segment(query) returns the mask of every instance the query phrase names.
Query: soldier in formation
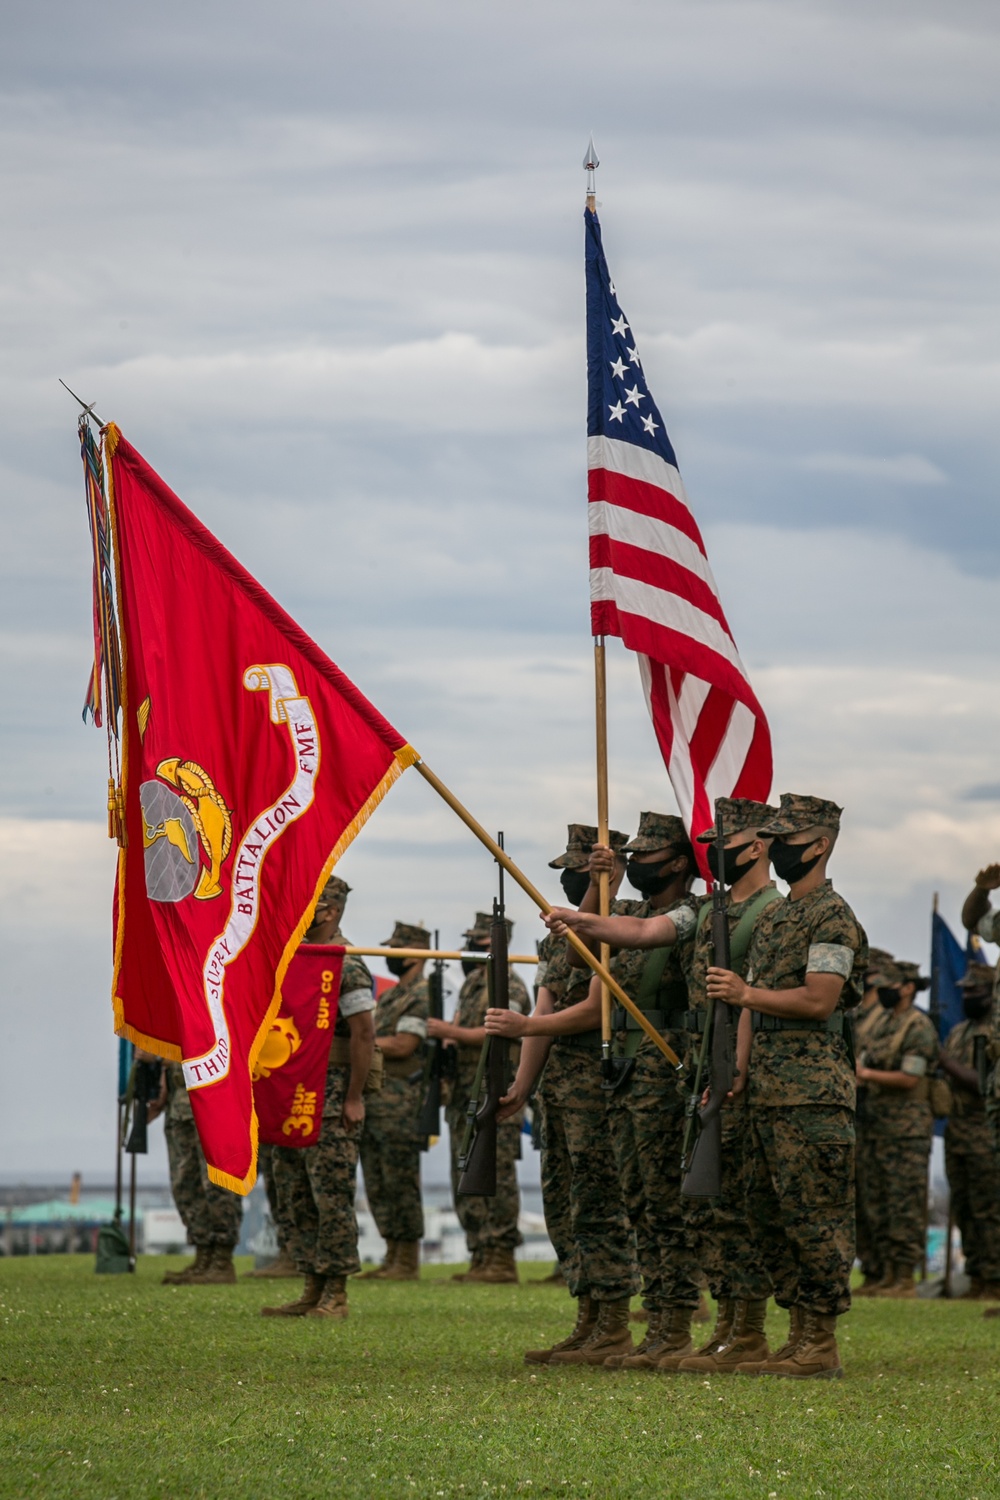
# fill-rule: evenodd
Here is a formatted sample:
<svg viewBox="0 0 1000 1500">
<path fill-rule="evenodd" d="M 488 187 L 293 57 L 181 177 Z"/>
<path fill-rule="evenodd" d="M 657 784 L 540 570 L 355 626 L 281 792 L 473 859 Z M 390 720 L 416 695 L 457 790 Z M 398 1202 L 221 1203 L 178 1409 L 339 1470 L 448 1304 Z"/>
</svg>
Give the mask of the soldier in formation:
<svg viewBox="0 0 1000 1500">
<path fill-rule="evenodd" d="M 305 1283 L 299 1297 L 289 1303 L 261 1309 L 264 1316 L 342 1319 L 348 1315 L 346 1277 L 360 1270 L 355 1202 L 358 1153 L 365 1113 L 364 1090 L 380 1079 L 381 1069 L 373 1070 L 375 1043 L 373 983 L 370 972 L 359 958 L 347 955 L 343 965 L 337 1018 L 330 1050 L 320 1138 L 315 1145 L 302 1148 L 275 1147 L 273 1169 L 280 1235 Z M 306 943 L 346 943 L 340 927 L 350 888 L 338 877 L 331 877 L 318 900 Z"/>
<path fill-rule="evenodd" d="M 416 1131 L 423 1092 L 422 1044 L 427 1035 L 429 1004 L 428 984 L 424 976 L 425 961 L 418 958 L 390 957 L 385 962 L 398 983 L 382 992 L 375 1009 L 375 1044 L 384 1059 L 383 1088 L 368 1101 L 361 1143 L 361 1160 L 369 1206 L 388 1249 L 382 1265 L 362 1274 L 360 1279 L 418 1280 L 420 1244 L 424 1231 L 420 1175 L 421 1140 Z M 385 946 L 401 949 L 430 949 L 430 933 L 422 926 L 397 922 Z"/>
<path fill-rule="evenodd" d="M 520 1202 L 515 1164 L 519 1158 L 523 1112 L 519 1111 L 501 1124 L 498 1131 L 496 1196 L 488 1197 L 459 1195 L 458 1186 L 461 1173 L 459 1161 L 479 1057 L 486 1035 L 484 1024 L 488 1004 L 487 966 L 482 960 L 463 960 L 465 976 L 453 1021 L 430 1019 L 427 1023 L 427 1035 L 456 1048 L 456 1076 L 450 1083 L 446 1115 L 450 1139 L 452 1185 L 456 1211 L 465 1234 L 471 1263 L 467 1272 L 457 1273 L 455 1279 L 469 1282 L 510 1283 L 518 1281 L 514 1252 L 522 1240 L 518 1225 Z M 489 953 L 492 916 L 480 912 L 464 935 L 467 951 Z M 510 1009 L 526 1015 L 531 1003 L 522 981 L 511 970 L 508 977 Z M 514 924 L 507 920 L 508 940 Z"/>
<path fill-rule="evenodd" d="M 857 1079 L 865 1088 L 865 1188 L 872 1239 L 871 1262 L 879 1278 L 862 1289 L 863 1294 L 897 1298 L 916 1298 L 915 1271 L 925 1254 L 927 1174 L 934 1120 L 930 1099 L 931 1076 L 938 1063 L 938 1036 L 928 1015 L 914 1004 L 916 993 L 927 985 L 916 964 L 898 961 L 882 964 L 873 977 L 882 1013 L 865 1029 L 863 1049 L 857 1061 Z"/>
<path fill-rule="evenodd" d="M 234 1283 L 236 1279 L 233 1255 L 240 1236 L 242 1217 L 242 1202 L 239 1196 L 211 1182 L 195 1123 L 181 1063 L 168 1063 L 165 1067 L 165 1132 L 172 1193 L 177 1210 L 184 1224 L 188 1242 L 195 1248 L 195 1259 L 188 1268 L 163 1276 L 164 1284 L 184 1285 L 201 1284 L 213 1285 Z"/>
<path fill-rule="evenodd" d="M 941 1067 L 949 1081 L 952 1098 L 944 1137 L 946 1172 L 950 1191 L 951 1217 L 959 1228 L 969 1285 L 967 1296 L 976 1299 L 1000 1300 L 1000 1165 L 987 1114 L 977 1064 L 977 1045 L 988 1047 L 996 972 L 992 966 L 971 962 L 961 983 L 965 1018 L 950 1031 L 942 1048 Z"/>
</svg>

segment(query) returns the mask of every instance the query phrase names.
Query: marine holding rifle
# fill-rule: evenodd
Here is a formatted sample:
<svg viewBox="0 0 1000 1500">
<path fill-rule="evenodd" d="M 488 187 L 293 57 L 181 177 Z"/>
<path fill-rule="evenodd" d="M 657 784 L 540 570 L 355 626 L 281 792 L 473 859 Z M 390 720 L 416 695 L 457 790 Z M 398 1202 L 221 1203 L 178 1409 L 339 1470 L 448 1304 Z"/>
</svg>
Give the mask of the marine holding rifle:
<svg viewBox="0 0 1000 1500">
<path fill-rule="evenodd" d="M 514 1252 L 521 1239 L 518 1224 L 520 1200 L 515 1166 L 520 1154 L 521 1113 L 502 1124 L 498 1130 L 496 1195 L 491 1197 L 459 1195 L 458 1186 L 461 1173 L 459 1161 L 479 1059 L 486 1036 L 484 1023 L 488 1002 L 487 964 L 479 960 L 465 960 L 462 967 L 466 975 L 452 1021 L 428 1019 L 427 1036 L 454 1045 L 457 1055 L 456 1076 L 451 1083 L 446 1115 L 450 1138 L 452 1187 L 456 1213 L 465 1233 L 470 1257 L 470 1269 L 454 1278 L 468 1282 L 514 1283 L 518 1280 Z M 467 951 L 487 952 L 490 948 L 492 916 L 477 912 L 473 927 L 464 934 Z M 526 1015 L 531 1004 L 523 982 L 509 970 L 509 1002 L 511 1010 Z M 508 939 L 514 924 L 507 919 Z"/>
<path fill-rule="evenodd" d="M 691 1296 L 678 1300 L 650 1323 L 645 1350 L 625 1367 L 654 1367 L 664 1372 L 704 1366 L 722 1372 L 764 1352 L 763 1320 L 770 1284 L 749 1230 L 745 1202 L 748 1133 L 745 1098 L 750 1021 L 743 1025 L 732 1096 L 723 1103 L 718 1194 L 707 1203 L 682 1197 L 680 1190 L 685 1110 L 675 1083 L 654 1057 L 649 1060 L 649 1088 L 657 1077 L 662 1105 L 658 1120 L 668 1167 L 669 1194 L 660 1196 L 677 1223 L 665 1257 L 667 1285 L 675 1292 L 682 1275 L 693 1288 L 701 1267 L 718 1302 L 718 1323 L 710 1341 L 695 1353 L 690 1335 Z M 710 896 L 676 904 L 669 913 L 606 920 L 559 911 L 551 919 L 557 931 L 560 919 L 593 942 L 629 943 L 637 957 L 653 965 L 666 950 L 686 977 L 688 1009 L 674 1033 L 686 1054 L 688 1076 L 694 1078 L 696 1059 L 705 1037 L 708 1007 L 706 975 L 713 958 Z M 726 906 L 733 964 L 741 971 L 754 926 L 770 902 L 780 899 L 769 877 L 767 843 L 756 831 L 774 810 L 746 799 L 718 799 L 723 823 L 724 869 L 715 872 L 731 885 Z M 701 837 L 715 839 L 714 826 Z"/>
<path fill-rule="evenodd" d="M 419 1124 L 424 1074 L 422 1052 L 429 1012 L 429 988 L 422 959 L 389 956 L 385 964 L 398 982 L 379 995 L 375 1012 L 375 1044 L 384 1059 L 383 1087 L 368 1101 L 360 1151 L 368 1204 L 387 1247 L 384 1262 L 357 1279 L 418 1280 L 420 1244 L 424 1231 L 420 1175 L 421 1134 Z M 404 949 L 430 949 L 430 932 L 421 926 L 397 921 L 385 947 Z"/>
<path fill-rule="evenodd" d="M 514 1116 L 523 1106 L 544 1066 L 538 1097 L 542 1108 L 541 1181 L 546 1225 L 571 1295 L 577 1302 L 576 1324 L 568 1336 L 552 1346 L 526 1351 L 528 1364 L 603 1362 L 611 1348 L 632 1346 L 627 1321 L 629 1300 L 639 1287 L 635 1253 L 635 1237 L 624 1206 L 615 1155 L 607 1128 L 605 1095 L 601 1087 L 600 1062 L 601 1039 L 599 989 L 594 1004 L 589 1004 L 590 970 L 571 966 L 565 941 L 549 933 L 542 943 L 545 960 L 536 1008 L 531 1018 L 491 1009 L 486 1022 L 490 1034 L 523 1039 L 518 1072 L 501 1106 L 501 1118 Z M 597 827 L 571 824 L 565 852 L 549 863 L 558 870 L 568 900 L 582 902 L 594 886 L 588 866 L 597 837 Z M 611 832 L 612 847 L 624 846 L 627 835 Z M 624 1312 L 609 1320 L 610 1308 Z"/>
<path fill-rule="evenodd" d="M 713 966 L 707 976 L 708 996 L 751 1012 L 753 1029 L 749 1072 L 750 1116 L 753 1146 L 748 1199 L 751 1227 L 774 1283 L 776 1303 L 790 1312 L 786 1345 L 761 1363 L 743 1369 L 786 1378 L 833 1378 L 843 1374 L 836 1339 L 836 1319 L 850 1307 L 850 1277 L 855 1253 L 854 1152 L 855 1077 L 845 1013 L 859 1002 L 868 960 L 866 936 L 850 908 L 825 876 L 839 830 L 841 808 L 817 797 L 783 793 L 778 815 L 759 828 L 760 837 L 771 839 L 770 856 L 776 875 L 790 885 L 789 899 L 771 905 L 758 919 L 750 944 L 745 976 Z"/>
</svg>

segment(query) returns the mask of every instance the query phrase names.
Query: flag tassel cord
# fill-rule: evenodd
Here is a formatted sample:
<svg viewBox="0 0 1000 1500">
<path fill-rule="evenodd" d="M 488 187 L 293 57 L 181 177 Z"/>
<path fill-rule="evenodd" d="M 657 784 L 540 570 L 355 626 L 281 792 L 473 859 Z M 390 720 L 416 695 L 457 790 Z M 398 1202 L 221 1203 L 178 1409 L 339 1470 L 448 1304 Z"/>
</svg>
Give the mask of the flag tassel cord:
<svg viewBox="0 0 1000 1500">
<path fill-rule="evenodd" d="M 419 758 L 414 761 L 415 768 L 442 799 L 490 852 L 494 858 L 545 915 L 552 911 L 551 905 L 514 863 L 507 854 L 423 760 Z M 644 1014 L 625 993 L 600 961 L 573 931 L 568 930 L 566 936 L 571 945 L 636 1022 L 674 1069 L 681 1070 L 681 1062 L 677 1055 Z"/>
</svg>

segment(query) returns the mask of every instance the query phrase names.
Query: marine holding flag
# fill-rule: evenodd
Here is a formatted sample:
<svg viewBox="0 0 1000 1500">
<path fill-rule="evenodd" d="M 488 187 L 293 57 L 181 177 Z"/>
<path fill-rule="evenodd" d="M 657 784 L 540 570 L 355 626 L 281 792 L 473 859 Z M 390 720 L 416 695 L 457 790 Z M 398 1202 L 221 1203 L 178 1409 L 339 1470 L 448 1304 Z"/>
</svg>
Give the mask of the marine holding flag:
<svg viewBox="0 0 1000 1500">
<path fill-rule="evenodd" d="M 334 863 L 415 752 L 298 626 L 183 505 L 112 424 L 105 431 L 105 457 L 117 566 L 117 598 L 124 662 L 121 784 L 117 822 L 123 826 L 116 895 L 114 997 L 116 1029 L 150 1051 L 181 1062 L 212 1181 L 245 1194 L 255 1181 L 257 1134 L 250 1073 L 279 1008 L 281 980 Z"/>
<path fill-rule="evenodd" d="M 751 687 L 723 610 L 700 531 L 690 508 L 666 428 L 647 385 L 631 328 L 621 310 L 605 259 L 596 211 L 585 211 L 587 296 L 589 517 L 593 635 L 618 635 L 638 656 L 641 676 L 655 732 L 681 813 L 693 841 L 712 821 L 715 798 L 728 795 L 766 803 L 771 788 L 772 760 L 768 723 Z M 695 846 L 705 877 L 708 873 L 702 846 Z"/>
</svg>

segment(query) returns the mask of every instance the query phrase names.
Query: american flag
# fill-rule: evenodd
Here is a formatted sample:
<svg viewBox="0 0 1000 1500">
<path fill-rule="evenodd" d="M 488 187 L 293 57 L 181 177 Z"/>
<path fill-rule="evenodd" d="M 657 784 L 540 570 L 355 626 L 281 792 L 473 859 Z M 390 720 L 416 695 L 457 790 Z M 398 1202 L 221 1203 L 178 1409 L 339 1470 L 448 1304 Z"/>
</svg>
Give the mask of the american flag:
<svg viewBox="0 0 1000 1500">
<path fill-rule="evenodd" d="M 694 837 L 712 823 L 714 799 L 725 794 L 766 801 L 772 782 L 771 740 L 766 718 L 754 694 L 727 623 L 699 529 L 688 501 L 665 425 L 646 383 L 635 342 L 607 269 L 596 212 L 585 212 L 588 352 L 588 455 L 592 628 L 595 636 L 617 635 L 636 655 L 655 732 L 681 814 Z"/>
</svg>

